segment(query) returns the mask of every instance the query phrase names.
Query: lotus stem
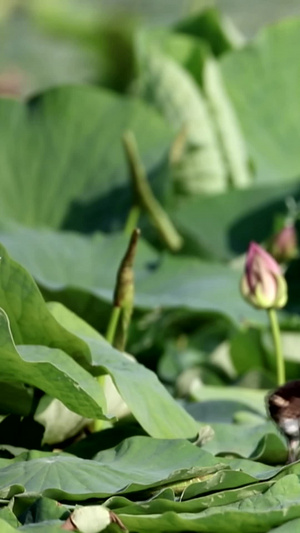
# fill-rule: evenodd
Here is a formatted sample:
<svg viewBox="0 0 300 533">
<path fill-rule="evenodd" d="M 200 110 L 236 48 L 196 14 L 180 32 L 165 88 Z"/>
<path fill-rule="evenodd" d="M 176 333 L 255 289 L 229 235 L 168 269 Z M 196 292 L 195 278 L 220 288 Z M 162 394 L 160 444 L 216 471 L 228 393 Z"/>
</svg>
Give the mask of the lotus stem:
<svg viewBox="0 0 300 533">
<path fill-rule="evenodd" d="M 280 335 L 280 330 L 277 315 L 275 309 L 271 308 L 268 311 L 271 328 L 275 351 L 276 356 L 277 378 L 278 387 L 284 384 L 286 380 L 285 375 L 285 364 L 283 355 L 282 350 Z"/>
</svg>

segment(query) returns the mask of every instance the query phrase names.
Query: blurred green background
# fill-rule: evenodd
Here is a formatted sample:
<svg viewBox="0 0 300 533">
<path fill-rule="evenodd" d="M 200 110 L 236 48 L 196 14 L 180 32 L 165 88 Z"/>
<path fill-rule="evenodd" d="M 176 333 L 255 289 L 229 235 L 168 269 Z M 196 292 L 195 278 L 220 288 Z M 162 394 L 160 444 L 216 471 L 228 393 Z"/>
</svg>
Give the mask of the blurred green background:
<svg viewBox="0 0 300 533">
<path fill-rule="evenodd" d="M 20 92 L 26 95 L 34 93 L 44 88 L 58 84 L 74 82 L 93 82 L 123 89 L 125 81 L 129 79 L 131 67 L 129 50 L 131 30 L 138 25 L 149 26 L 173 24 L 184 17 L 194 14 L 208 7 L 217 7 L 243 39 L 252 36 L 262 27 L 285 17 L 300 14 L 300 0 L 254 0 L 250 3 L 245 0 L 163 0 L 84 0 L 0 0 L 0 22 L 1 26 L 0 41 L 0 92 Z M 123 61 L 122 72 L 122 82 L 115 71 L 113 58 L 120 60 L 121 49 L 127 65 Z M 110 58 L 107 57 L 107 47 L 110 47 Z"/>
</svg>

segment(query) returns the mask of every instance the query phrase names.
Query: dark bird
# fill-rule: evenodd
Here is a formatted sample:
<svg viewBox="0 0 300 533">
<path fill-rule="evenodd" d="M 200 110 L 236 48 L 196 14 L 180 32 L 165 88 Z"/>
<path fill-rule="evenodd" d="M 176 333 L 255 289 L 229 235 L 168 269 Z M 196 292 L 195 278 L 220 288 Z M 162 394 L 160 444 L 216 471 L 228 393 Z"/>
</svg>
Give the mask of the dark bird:
<svg viewBox="0 0 300 533">
<path fill-rule="evenodd" d="M 267 395 L 266 400 L 267 409 L 271 417 L 285 436 L 287 440 L 289 453 L 288 458 L 288 463 L 292 463 L 297 459 L 300 440 L 300 380 L 295 380 L 289 382 L 273 391 Z"/>
</svg>

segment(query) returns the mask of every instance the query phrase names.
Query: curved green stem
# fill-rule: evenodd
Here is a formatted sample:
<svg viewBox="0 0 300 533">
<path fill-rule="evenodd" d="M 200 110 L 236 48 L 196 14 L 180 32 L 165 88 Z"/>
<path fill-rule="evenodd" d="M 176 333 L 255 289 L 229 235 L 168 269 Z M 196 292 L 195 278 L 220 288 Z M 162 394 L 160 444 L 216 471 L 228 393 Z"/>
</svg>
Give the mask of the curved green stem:
<svg viewBox="0 0 300 533">
<path fill-rule="evenodd" d="M 164 243 L 168 246 L 170 250 L 175 252 L 180 250 L 184 244 L 183 239 L 179 234 L 168 214 L 163 208 L 154 195 L 148 182 L 146 172 L 139 154 L 136 139 L 132 131 L 126 131 L 123 136 L 123 143 L 128 164 L 130 171 L 130 178 L 131 178 L 136 200 L 139 204 L 147 213 L 160 234 Z"/>
<path fill-rule="evenodd" d="M 273 339 L 275 350 L 276 357 L 277 375 L 277 381 L 279 387 L 284 384 L 286 380 L 285 375 L 285 365 L 282 350 L 280 336 L 280 331 L 277 316 L 275 309 L 269 309 L 268 311 L 270 322 Z"/>
</svg>

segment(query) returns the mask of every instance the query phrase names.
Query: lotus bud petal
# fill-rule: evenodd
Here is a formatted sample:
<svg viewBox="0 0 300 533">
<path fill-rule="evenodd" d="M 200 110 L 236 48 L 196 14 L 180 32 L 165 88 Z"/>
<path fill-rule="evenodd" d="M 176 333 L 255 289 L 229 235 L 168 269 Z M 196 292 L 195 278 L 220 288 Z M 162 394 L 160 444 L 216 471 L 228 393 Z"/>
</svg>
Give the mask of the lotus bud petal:
<svg viewBox="0 0 300 533">
<path fill-rule="evenodd" d="M 245 271 L 241 281 L 241 292 L 245 299 L 254 306 L 261 309 L 281 308 L 287 303 L 287 286 L 286 281 L 282 273 L 279 265 L 272 256 L 268 253 L 256 243 L 251 242 L 247 253 L 246 260 Z"/>
<path fill-rule="evenodd" d="M 278 262 L 283 263 L 291 260 L 297 256 L 298 252 L 298 246 L 297 233 L 294 225 L 288 225 L 283 228 L 279 232 L 275 234 L 271 241 L 270 248 L 269 246 L 270 252 Z"/>
</svg>

